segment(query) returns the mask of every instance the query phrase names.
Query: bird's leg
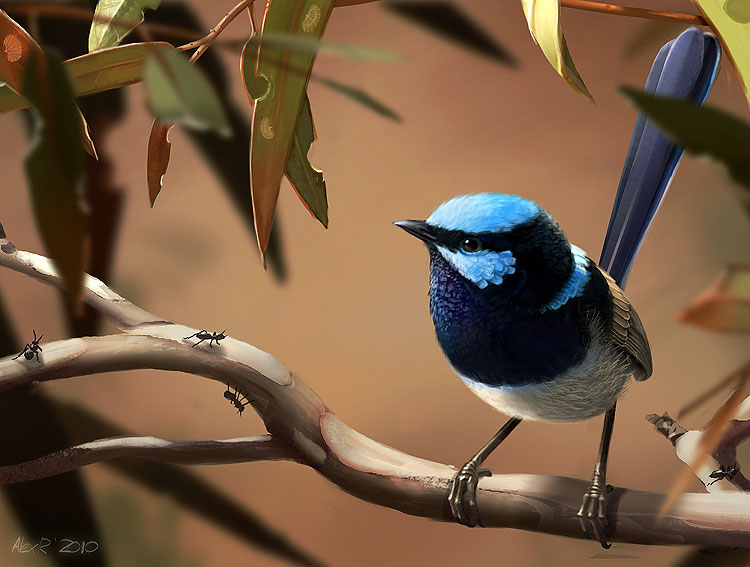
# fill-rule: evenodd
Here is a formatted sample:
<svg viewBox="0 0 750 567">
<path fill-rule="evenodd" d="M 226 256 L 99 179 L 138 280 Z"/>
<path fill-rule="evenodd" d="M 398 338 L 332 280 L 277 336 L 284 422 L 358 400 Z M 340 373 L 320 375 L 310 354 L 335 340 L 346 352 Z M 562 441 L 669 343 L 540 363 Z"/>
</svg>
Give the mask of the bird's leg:
<svg viewBox="0 0 750 567">
<path fill-rule="evenodd" d="M 606 483 L 606 471 L 609 448 L 613 430 L 616 407 L 616 403 L 605 415 L 598 457 L 594 470 L 591 484 L 584 496 L 582 504 L 577 514 L 583 531 L 588 539 L 593 531 L 594 538 L 598 540 L 604 549 L 609 549 L 612 545 L 606 542 L 609 534 L 609 527 L 606 514 L 607 493 L 612 490 Z"/>
<path fill-rule="evenodd" d="M 471 527 L 477 525 L 484 527 L 479 512 L 476 500 L 476 492 L 479 479 L 486 476 L 491 476 L 491 471 L 480 468 L 485 460 L 522 420 L 518 417 L 512 417 L 506 423 L 459 471 L 454 478 L 448 498 L 453 517 L 459 523 Z"/>
</svg>

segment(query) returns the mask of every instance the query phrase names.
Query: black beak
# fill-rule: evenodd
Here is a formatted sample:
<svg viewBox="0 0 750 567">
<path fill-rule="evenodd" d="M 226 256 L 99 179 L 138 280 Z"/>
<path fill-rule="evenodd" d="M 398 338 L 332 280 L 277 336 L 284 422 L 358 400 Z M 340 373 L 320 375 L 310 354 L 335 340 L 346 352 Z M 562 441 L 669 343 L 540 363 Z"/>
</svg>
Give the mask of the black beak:
<svg viewBox="0 0 750 567">
<path fill-rule="evenodd" d="M 393 224 L 403 229 L 410 234 L 418 238 L 426 243 L 437 243 L 437 235 L 435 229 L 429 224 L 423 221 L 415 220 L 403 220 L 394 222 Z"/>
</svg>

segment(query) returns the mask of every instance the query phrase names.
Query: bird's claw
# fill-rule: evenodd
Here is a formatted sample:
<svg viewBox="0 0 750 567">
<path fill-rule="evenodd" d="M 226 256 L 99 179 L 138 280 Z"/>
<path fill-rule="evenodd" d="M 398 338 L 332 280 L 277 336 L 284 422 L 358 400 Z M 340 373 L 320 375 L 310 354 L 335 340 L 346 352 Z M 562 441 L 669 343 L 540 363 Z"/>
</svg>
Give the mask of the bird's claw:
<svg viewBox="0 0 750 567">
<path fill-rule="evenodd" d="M 593 532 L 594 539 L 598 540 L 601 545 L 604 549 L 609 549 L 612 545 L 606 541 L 609 534 L 609 524 L 605 515 L 607 499 L 607 494 L 613 490 L 610 484 L 603 488 L 600 483 L 593 482 L 583 497 L 583 502 L 577 514 L 579 519 L 582 531 L 587 539 L 591 539 L 591 535 Z"/>
<path fill-rule="evenodd" d="M 459 471 L 454 478 L 448 498 L 453 517 L 458 523 L 470 527 L 480 526 L 484 527 L 478 508 L 476 495 L 479 478 L 492 476 L 488 469 L 479 469 L 478 463 L 472 460 L 466 463 Z"/>
</svg>

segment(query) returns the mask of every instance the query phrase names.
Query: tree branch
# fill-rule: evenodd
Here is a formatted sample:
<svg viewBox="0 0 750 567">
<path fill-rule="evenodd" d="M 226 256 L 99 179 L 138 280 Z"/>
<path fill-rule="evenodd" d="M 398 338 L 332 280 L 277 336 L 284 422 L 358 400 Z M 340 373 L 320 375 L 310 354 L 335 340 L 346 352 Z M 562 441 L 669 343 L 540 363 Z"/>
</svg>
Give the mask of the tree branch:
<svg viewBox="0 0 750 567">
<path fill-rule="evenodd" d="M 269 458 L 286 458 L 305 464 L 356 497 L 412 515 L 453 522 L 446 496 L 456 470 L 446 465 L 411 456 L 370 439 L 341 422 L 309 388 L 273 356 L 230 337 L 211 349 L 205 343 L 193 349 L 192 341 L 183 339 L 195 330 L 159 319 L 124 300 L 94 278 L 86 277 L 84 299 L 117 322 L 127 331 L 123 335 L 74 339 L 45 344 L 42 361 L 6 358 L 0 360 L 0 392 L 24 383 L 136 368 L 174 370 L 203 376 L 237 387 L 249 400 L 263 420 L 274 444 Z M 750 494 L 683 494 L 667 516 L 657 523 L 657 514 L 664 495 L 616 487 L 609 497 L 607 510 L 613 530 L 609 540 L 645 544 L 682 544 L 750 547 Z M 580 538 L 584 537 L 576 514 L 588 482 L 579 479 L 525 474 L 496 476 L 481 479 L 477 497 L 486 526 L 514 528 Z M 60 287 L 61 283 L 47 258 L 15 250 L 0 229 L 0 264 Z M 3 469 L 6 478 L 19 478 L 25 467 L 38 477 L 55 473 L 53 463 L 59 467 L 64 458 L 48 457 L 45 471 L 40 463 L 24 463 Z M 116 455 L 114 446 L 108 450 L 73 453 L 73 457 L 91 462 Z M 175 460 L 175 448 L 163 447 L 147 456 Z"/>
<path fill-rule="evenodd" d="M 120 437 L 100 440 L 82 444 L 13 466 L 0 466 L 0 486 L 30 481 L 57 475 L 94 463 L 115 458 L 141 458 L 166 463 L 189 465 L 225 464 L 273 460 L 289 460 L 287 453 L 283 447 L 268 435 L 216 441 L 190 441 L 184 442 L 170 441 L 152 437 Z"/>
<path fill-rule="evenodd" d="M 703 484 L 708 492 L 732 492 L 739 491 L 750 492 L 750 482 L 740 469 L 732 478 L 713 478 L 709 475 L 722 467 L 726 470 L 737 466 L 737 447 L 750 437 L 750 419 L 732 419 L 710 455 L 706 454 L 703 438 L 705 432 L 697 430 L 686 430 L 665 412 L 661 416 L 651 413 L 645 418 L 655 426 L 657 431 L 666 437 L 675 447 L 678 458 L 688 465 Z M 750 397 L 744 403 L 750 403 Z"/>
</svg>

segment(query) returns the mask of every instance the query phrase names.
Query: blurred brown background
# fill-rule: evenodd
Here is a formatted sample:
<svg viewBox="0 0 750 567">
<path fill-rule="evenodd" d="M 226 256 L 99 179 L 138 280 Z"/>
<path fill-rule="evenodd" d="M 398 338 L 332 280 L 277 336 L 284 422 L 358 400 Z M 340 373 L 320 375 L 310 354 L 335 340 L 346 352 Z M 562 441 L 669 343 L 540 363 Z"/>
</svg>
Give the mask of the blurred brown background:
<svg viewBox="0 0 750 567">
<path fill-rule="evenodd" d="M 642 85 L 661 40 L 630 56 L 623 53 L 645 24 L 640 20 L 564 10 L 563 21 L 571 52 L 598 104 L 589 104 L 557 77 L 529 36 L 519 2 L 460 1 L 463 7 L 521 59 L 520 71 L 498 67 L 404 23 L 374 4 L 336 9 L 326 32 L 326 39 L 388 49 L 408 56 L 400 63 L 358 62 L 327 54 L 318 58 L 314 71 L 362 88 L 401 113 L 404 124 L 390 122 L 313 82 L 309 91 L 319 139 L 312 152 L 313 163 L 325 170 L 331 210 L 329 231 L 312 219 L 285 181 L 279 203 L 290 278 L 280 287 L 261 268 L 251 237 L 210 171 L 179 129 L 172 130 L 172 159 L 157 206 L 149 210 L 145 174 L 146 145 L 151 122 L 141 85 L 128 88 L 130 113 L 105 142 L 116 156 L 116 181 L 129 193 L 111 286 L 147 310 L 198 328 L 220 330 L 275 354 L 298 373 L 346 423 L 374 439 L 425 458 L 461 465 L 505 419 L 473 396 L 450 371 L 436 343 L 427 305 L 427 256 L 422 247 L 390 224 L 396 219 L 425 217 L 442 201 L 460 193 L 490 190 L 517 193 L 535 200 L 555 216 L 571 240 L 596 257 L 600 250 L 636 113 L 615 90 L 619 84 Z M 627 290 L 649 333 L 656 368 L 652 380 L 634 385 L 620 405 L 610 460 L 610 483 L 645 490 L 666 491 L 682 466 L 670 445 L 644 420 L 645 413 L 675 410 L 743 363 L 748 339 L 709 333 L 677 324 L 674 316 L 729 263 L 749 261 L 750 225 L 723 170 L 709 161 L 685 157 L 632 272 Z M 508 530 L 473 530 L 412 517 L 357 500 L 307 469 L 287 462 L 195 468 L 324 562 L 333 566 L 492 565 L 582 565 L 604 560 L 608 566 L 672 563 L 688 550 L 618 544 L 606 553 L 596 543 Z M 225 402 L 219 385 L 193 376 L 158 372 L 131 372 L 81 378 L 44 385 L 56 397 L 77 400 L 137 433 L 175 439 L 227 438 L 264 432 L 253 411 L 238 417 Z M 172 504 L 95 465 L 84 469 L 115 565 L 146 565 L 149 557 L 163 557 L 160 564 L 281 566 L 288 563 L 258 552 Z M 488 461 L 495 473 L 522 472 L 589 477 L 595 459 L 601 420 L 568 425 L 525 423 Z M 43 252 L 31 215 L 22 164 L 27 142 L 20 118 L 11 114 L 0 118 L 3 192 L 0 219 L 13 242 L 22 249 Z M 48 287 L 15 274 L 0 270 L 0 287 L 25 342 L 34 328 L 52 342 L 64 335 L 59 299 Z M 747 117 L 747 105 L 726 57 L 708 102 Z M 0 566 L 42 565 L 41 560 L 9 553 L 20 532 L 0 503 Z M 208 26 L 218 21 L 234 2 L 194 2 Z M 238 39 L 248 31 L 242 17 L 225 34 Z M 686 1 L 660 2 L 658 8 L 692 11 Z M 107 526 L 112 506 L 131 520 Z M 239 73 L 233 73 L 234 95 L 245 103 Z M 237 54 L 225 53 L 230 70 L 237 71 Z M 702 427 L 705 414 L 683 424 Z"/>
</svg>

